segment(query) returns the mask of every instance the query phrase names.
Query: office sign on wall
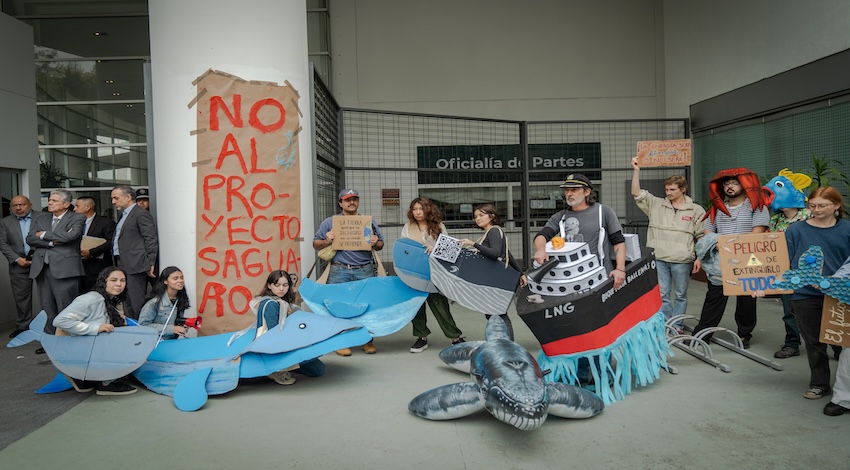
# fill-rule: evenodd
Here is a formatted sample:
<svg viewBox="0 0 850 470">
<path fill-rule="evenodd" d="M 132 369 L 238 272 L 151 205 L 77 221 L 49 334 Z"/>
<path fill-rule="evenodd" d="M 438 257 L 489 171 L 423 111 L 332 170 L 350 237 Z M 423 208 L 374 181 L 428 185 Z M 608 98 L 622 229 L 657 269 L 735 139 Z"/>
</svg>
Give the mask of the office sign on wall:
<svg viewBox="0 0 850 470">
<path fill-rule="evenodd" d="M 460 145 L 456 146 L 417 146 L 417 162 L 419 170 L 439 170 L 440 174 L 420 173 L 419 184 L 438 183 L 461 183 L 476 182 L 519 181 L 522 169 L 519 145 Z M 582 172 L 586 168 L 599 168 L 601 164 L 601 143 L 563 143 L 559 144 L 529 144 L 529 154 L 530 170 L 554 170 L 554 172 L 536 175 L 535 180 L 559 180 L 564 172 Z M 599 178 L 599 171 L 586 173 L 592 179 Z"/>
</svg>

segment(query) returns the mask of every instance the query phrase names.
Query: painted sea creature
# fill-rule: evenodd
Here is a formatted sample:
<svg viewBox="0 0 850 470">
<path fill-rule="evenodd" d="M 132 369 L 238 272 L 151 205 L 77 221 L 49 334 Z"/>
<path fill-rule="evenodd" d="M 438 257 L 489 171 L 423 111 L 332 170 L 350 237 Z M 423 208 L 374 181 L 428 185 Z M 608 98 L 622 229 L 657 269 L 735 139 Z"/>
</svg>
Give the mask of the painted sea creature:
<svg viewBox="0 0 850 470">
<path fill-rule="evenodd" d="M 256 328 L 252 327 L 238 332 L 193 338 L 163 341 L 153 351 L 146 362 L 132 374 L 148 388 L 157 393 L 173 396 L 176 407 L 183 411 L 195 411 L 205 404 L 209 395 L 224 394 L 236 388 L 240 378 L 262 377 L 339 349 L 361 345 L 369 341 L 371 337 L 364 327 L 356 322 L 342 319 L 325 317 L 297 310 L 281 324 L 256 337 Z"/>
<path fill-rule="evenodd" d="M 396 332 L 410 323 L 427 297 L 428 293 L 411 288 L 397 276 L 382 276 L 338 284 L 319 284 L 309 279 L 304 279 L 299 291 L 305 303 L 312 312 L 322 315 L 353 320 L 365 326 L 373 337 L 385 336 Z"/>
<path fill-rule="evenodd" d="M 800 173 L 793 173 L 786 168 L 782 170 L 766 184 L 762 188 L 764 195 L 766 204 L 769 204 L 771 210 L 776 211 L 787 208 L 805 208 L 806 200 L 806 196 L 802 190 L 807 188 L 811 185 L 812 179 L 807 175 Z"/>
<path fill-rule="evenodd" d="M 434 257 L 429 257 L 431 280 L 440 292 L 449 299 L 467 308 L 484 314 L 507 311 L 516 290 L 521 273 L 499 261 L 487 257 L 476 251 L 464 249 L 459 254 L 456 260 L 452 262 Z"/>
<path fill-rule="evenodd" d="M 439 292 L 431 280 L 431 271 L 429 263 L 429 255 L 424 245 L 408 238 L 400 238 L 394 243 L 393 252 L 393 258 L 394 268 L 397 275 L 404 283 L 414 289 L 431 293 Z"/>
<path fill-rule="evenodd" d="M 473 381 L 442 386 L 419 395 L 409 403 L 408 410 L 415 415 L 429 420 L 448 420 L 466 416 L 485 409 L 498 420 L 524 431 L 531 431 L 541 426 L 549 414 L 566 418 L 588 418 L 599 414 L 604 408 L 603 401 L 591 392 L 571 385 L 543 381 L 543 375 L 536 360 L 522 347 L 509 339 L 507 327 L 498 315 L 493 315 L 488 322 L 485 332 L 486 341 L 469 342 L 451 346 L 440 353 L 441 359 L 447 364 L 460 370 L 469 372 Z"/>
<path fill-rule="evenodd" d="M 48 315 L 42 310 L 30 324 L 30 328 L 8 343 L 7 347 L 16 347 L 35 340 L 39 341 L 53 364 L 62 373 L 76 379 L 90 381 L 104 381 L 113 380 L 126 376 L 143 364 L 157 343 L 158 333 L 152 327 L 130 326 L 116 328 L 113 332 L 94 335 L 71 336 L 65 335 L 53 335 L 42 332 Z"/>
</svg>

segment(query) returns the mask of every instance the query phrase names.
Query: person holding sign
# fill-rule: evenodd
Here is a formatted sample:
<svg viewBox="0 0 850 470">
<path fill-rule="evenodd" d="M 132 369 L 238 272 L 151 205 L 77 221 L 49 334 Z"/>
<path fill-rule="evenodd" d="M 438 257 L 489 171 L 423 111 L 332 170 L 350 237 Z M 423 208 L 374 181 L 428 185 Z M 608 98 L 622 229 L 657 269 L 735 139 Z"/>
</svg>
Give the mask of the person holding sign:
<svg viewBox="0 0 850 470">
<path fill-rule="evenodd" d="M 845 354 L 838 356 L 839 363 L 836 372 L 835 382 L 833 388 L 833 396 L 830 402 L 826 404 L 823 410 L 824 414 L 830 416 L 839 416 L 844 414 L 845 412 L 850 413 L 850 354 Z M 850 258 L 847 258 L 841 268 L 833 275 L 836 277 L 846 277 L 850 276 Z"/>
<path fill-rule="evenodd" d="M 429 199 L 424 197 L 418 197 L 411 201 L 407 215 L 409 220 L 401 230 L 400 238 L 409 238 L 424 245 L 430 254 L 437 239 L 441 233 L 448 233 L 443 223 L 439 208 Z M 464 342 L 461 331 L 457 326 L 450 311 L 448 299 L 442 294 L 438 292 L 428 294 L 426 301 L 445 336 L 451 340 L 452 344 L 456 344 Z M 419 353 L 428 348 L 427 336 L 431 333 L 427 326 L 427 318 L 424 304 L 420 309 L 412 321 L 414 335 L 418 338 L 410 349 L 410 353 Z"/>
<path fill-rule="evenodd" d="M 757 174 L 745 168 L 735 168 L 721 171 L 713 177 L 709 184 L 709 194 L 711 198 L 712 206 L 704 217 L 710 219 L 706 221 L 704 233 L 716 233 L 720 235 L 727 235 L 765 232 L 769 223 L 769 211 L 762 194 L 760 181 Z M 728 298 L 723 294 L 723 285 L 714 285 L 710 281 L 699 321 L 693 332 L 695 334 L 706 328 L 718 326 L 722 318 Z M 735 319 L 744 348 L 748 349 L 756 321 L 756 299 L 750 296 L 736 296 L 736 304 Z"/>
<path fill-rule="evenodd" d="M 830 276 L 836 273 L 850 254 L 850 222 L 842 219 L 843 211 L 843 198 L 839 191 L 831 187 L 821 187 L 816 189 L 809 195 L 808 204 L 812 216 L 808 220 L 792 224 L 785 231 L 787 245 L 792 268 L 799 266 L 801 255 L 811 246 L 821 246 L 823 253 L 823 276 Z M 829 358 L 826 344 L 820 341 L 820 328 L 824 299 L 824 294 L 816 287 L 809 286 L 794 290 L 791 300 L 792 308 L 805 343 L 811 375 L 808 389 L 803 396 L 809 399 L 818 399 L 830 393 L 830 377 Z"/>
<path fill-rule="evenodd" d="M 384 247 L 383 238 L 378 225 L 372 222 L 371 231 L 368 240 L 371 250 L 354 250 L 338 249 L 331 261 L 331 265 L 327 283 L 336 284 L 369 278 L 375 275 L 372 250 L 379 251 Z M 343 212 L 337 216 L 357 216 L 359 207 L 359 194 L 357 190 L 351 189 L 343 189 L 338 195 L 338 204 Z M 323 220 L 314 236 L 313 245 L 315 251 L 331 246 L 334 241 L 333 223 L 334 215 Z M 373 354 L 377 352 L 372 340 L 362 347 L 367 354 Z M 339 356 L 351 356 L 351 350 L 346 348 L 336 352 Z"/>
<path fill-rule="evenodd" d="M 638 157 L 633 157 L 631 163 L 634 171 L 631 186 L 631 191 L 637 205 L 649 218 L 647 237 L 647 246 L 655 249 L 655 253 L 659 287 L 662 300 L 662 311 L 666 319 L 686 314 L 687 304 L 687 289 L 691 274 L 699 271 L 701 267 L 700 260 L 696 258 L 694 250 L 696 240 L 703 236 L 705 210 L 686 195 L 687 182 L 683 176 L 671 176 L 664 181 L 666 198 L 657 197 L 640 187 Z M 680 331 L 682 326 L 681 321 L 675 327 Z M 671 291 L 675 293 L 675 299 L 671 299 Z"/>
</svg>

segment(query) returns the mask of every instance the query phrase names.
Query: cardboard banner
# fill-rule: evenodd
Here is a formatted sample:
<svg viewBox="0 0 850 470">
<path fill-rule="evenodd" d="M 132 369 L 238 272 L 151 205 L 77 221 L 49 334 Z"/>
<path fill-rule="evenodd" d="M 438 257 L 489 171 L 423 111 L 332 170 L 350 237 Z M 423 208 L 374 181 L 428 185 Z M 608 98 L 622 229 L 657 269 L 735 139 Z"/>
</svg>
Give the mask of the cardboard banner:
<svg viewBox="0 0 850 470">
<path fill-rule="evenodd" d="M 333 238 L 332 247 L 336 250 L 361 250 L 372 251 L 372 246 L 370 240 L 373 233 L 371 216 L 334 216 L 332 220 L 332 226 Z"/>
<path fill-rule="evenodd" d="M 692 144 L 690 139 L 682 139 L 680 140 L 654 141 L 639 141 L 637 144 L 637 152 L 638 164 L 641 168 L 648 167 L 691 166 Z"/>
<path fill-rule="evenodd" d="M 793 291 L 777 289 L 774 285 L 775 281 L 781 280 L 781 275 L 791 267 L 784 233 L 777 232 L 718 236 L 717 245 L 720 257 L 723 291 L 725 296 L 750 295 L 755 291 L 764 291 L 765 295 L 790 293 Z"/>
<path fill-rule="evenodd" d="M 821 322 L 820 341 L 824 343 L 846 347 L 850 347 L 850 306 L 828 295 L 824 297 L 823 312 Z"/>
<path fill-rule="evenodd" d="M 197 262 L 197 288 L 195 304 L 200 315 L 204 316 L 202 333 L 207 335 L 243 329 L 255 321 L 255 316 L 250 313 L 249 300 L 260 292 L 269 273 L 282 268 L 291 273 L 300 273 L 300 253 L 301 229 L 298 136 L 300 125 L 299 94 L 293 88 L 266 82 L 250 82 L 226 73 L 209 71 L 196 80 L 198 93 L 194 103 L 197 113 L 197 198 L 196 244 Z"/>
</svg>

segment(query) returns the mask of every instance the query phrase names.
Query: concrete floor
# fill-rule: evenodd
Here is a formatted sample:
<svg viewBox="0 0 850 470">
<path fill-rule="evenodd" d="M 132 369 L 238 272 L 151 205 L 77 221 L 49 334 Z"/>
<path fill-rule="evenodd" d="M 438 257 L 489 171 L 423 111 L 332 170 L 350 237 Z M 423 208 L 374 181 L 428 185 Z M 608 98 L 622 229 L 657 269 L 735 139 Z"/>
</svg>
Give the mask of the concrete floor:
<svg viewBox="0 0 850 470">
<path fill-rule="evenodd" d="M 419 393 L 444 384 L 466 381 L 469 377 L 442 364 L 436 354 L 449 343 L 440 333 L 431 333 L 431 348 L 417 355 L 407 352 L 414 340 L 409 329 L 376 340 L 379 353 L 369 357 L 357 349 L 352 357 L 324 356 L 328 369 L 325 377 L 313 379 L 300 377 L 295 385 L 284 387 L 265 379 L 246 381 L 226 396 L 212 397 L 202 409 L 191 414 L 175 410 L 170 398 L 143 390 L 125 398 L 92 396 L 0 451 L 0 468 L 161 468 L 168 466 L 190 469 L 270 468 L 373 469 L 457 469 L 630 468 L 634 469 L 713 468 L 850 468 L 847 439 L 850 417 L 826 417 L 821 411 L 828 399 L 804 400 L 809 374 L 804 355 L 779 361 L 785 370 L 776 371 L 715 345 L 715 357 L 733 369 L 726 374 L 676 349 L 670 364 L 678 368 L 677 376 L 663 372 L 659 381 L 606 408 L 602 414 L 590 420 L 568 420 L 551 417 L 539 430 L 524 433 L 497 421 L 486 412 L 453 421 L 431 422 L 407 413 L 407 402 Z M 751 351 L 769 358 L 782 342 L 781 302 L 762 298 Z M 455 317 L 468 339 L 482 339 L 484 316 L 455 307 Z M 536 354 L 539 345 L 520 319 L 512 316 L 518 342 Z M 691 282 L 689 314 L 698 315 L 705 292 L 705 283 Z M 37 396 L 29 406 L 49 407 L 62 396 Z M 5 390 L 15 381 L 6 372 L 8 364 L 2 364 Z M 723 325 L 734 329 L 731 301 Z M 3 422 L 6 431 L 22 422 Z M 440 331 L 432 317 L 428 326 Z"/>
</svg>

